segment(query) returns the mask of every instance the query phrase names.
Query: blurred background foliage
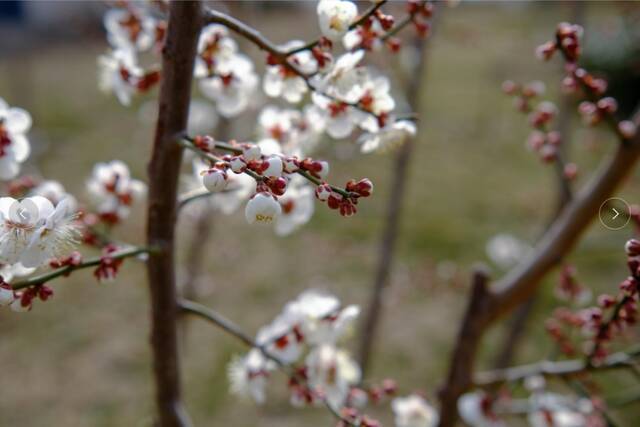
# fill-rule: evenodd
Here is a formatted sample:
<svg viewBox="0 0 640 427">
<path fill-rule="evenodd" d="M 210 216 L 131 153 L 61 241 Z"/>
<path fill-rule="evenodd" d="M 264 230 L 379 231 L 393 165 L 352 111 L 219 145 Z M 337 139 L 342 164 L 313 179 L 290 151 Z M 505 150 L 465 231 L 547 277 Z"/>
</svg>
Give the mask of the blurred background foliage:
<svg viewBox="0 0 640 427">
<path fill-rule="evenodd" d="M 574 3 L 462 2 L 457 8 L 442 8 L 429 49 L 427 71 L 422 83 L 419 142 L 413 158 L 396 263 L 385 299 L 385 313 L 371 379 L 397 378 L 403 393 L 421 389 L 433 398 L 441 379 L 467 293 L 469 270 L 475 261 L 488 262 L 485 243 L 497 233 L 508 233 L 532 244 L 544 229 L 555 208 L 554 174 L 524 146 L 529 126 L 499 89 L 505 78 L 521 82 L 539 79 L 547 83 L 546 99 L 560 103 L 561 62 L 542 63 L 533 56 L 534 48 L 551 37 L 558 22 L 575 17 Z M 0 426 L 151 426 L 152 396 L 148 342 L 148 305 L 144 271 L 141 264 L 128 260 L 116 282 L 98 285 L 87 271 L 55 284 L 56 298 L 26 314 L 0 311 Z M 153 94 L 127 109 L 98 91 L 96 59 L 107 48 L 100 21 L 105 6 L 100 3 L 22 3 L 23 22 L 3 22 L 0 32 L 0 96 L 11 104 L 29 109 L 35 119 L 31 137 L 35 153 L 25 171 L 60 181 L 82 200 L 85 180 L 95 162 L 116 159 L 127 161 L 136 177 L 144 178 L 154 124 L 141 120 L 140 107 L 153 100 Z M 372 281 L 392 169 L 391 154 L 361 156 L 352 142 L 326 140 L 317 156 L 332 160 L 332 182 L 343 182 L 352 177 L 369 176 L 377 186 L 375 196 L 361 205 L 358 215 L 345 220 L 319 204 L 312 222 L 291 237 L 277 238 L 270 229 L 247 227 L 243 215 L 212 216 L 213 235 L 205 248 L 206 268 L 198 282 L 199 299 L 237 321 L 251 332 L 271 319 L 285 302 L 309 287 L 325 288 L 340 295 L 345 302 L 365 304 Z M 241 345 L 211 327 L 192 320 L 182 341 L 186 399 L 196 425 L 271 426 L 330 425 L 334 422 L 321 410 L 290 410 L 283 381 L 275 376 L 269 401 L 263 408 L 239 401 L 227 393 L 226 365 L 233 355 L 244 351 Z M 582 5 L 587 45 L 585 64 L 611 79 L 611 89 L 627 111 L 638 98 L 640 72 L 637 3 L 592 2 Z M 596 221 L 569 260 L 577 266 L 580 280 L 597 292 L 612 291 L 626 275 L 622 246 L 633 230 L 608 231 Z M 232 5 L 235 12 L 276 41 L 317 36 L 314 8 L 301 2 L 245 2 Z M 617 141 L 605 128 L 586 129 L 572 113 L 570 154 L 580 168 L 579 186 Z M 552 291 L 557 276 L 546 279 L 516 360 L 529 363 L 550 354 L 553 346 L 544 331 L 544 319 L 557 304 Z M 610 396 L 640 391 L 640 387 L 622 372 L 600 376 L 604 392 Z M 116 236 L 136 244 L 143 242 L 144 212 L 140 205 L 131 219 L 116 230 Z M 183 279 L 186 251 L 193 236 L 194 215 L 181 217 L 179 265 Z M 250 140 L 255 126 L 255 111 L 234 121 L 234 136 Z M 482 366 L 490 367 L 504 324 L 485 340 Z M 622 425 L 632 426 L 640 416 L 638 404 L 611 412 Z M 640 173 L 636 172 L 620 194 L 628 202 L 639 203 Z M 392 73 L 399 61 L 386 53 L 378 55 L 378 66 Z M 391 425 L 387 406 L 373 413 Z M 260 71 L 263 55 L 247 45 Z M 493 278 L 503 273 L 492 265 Z M 637 341 L 637 330 L 627 340 Z"/>
</svg>

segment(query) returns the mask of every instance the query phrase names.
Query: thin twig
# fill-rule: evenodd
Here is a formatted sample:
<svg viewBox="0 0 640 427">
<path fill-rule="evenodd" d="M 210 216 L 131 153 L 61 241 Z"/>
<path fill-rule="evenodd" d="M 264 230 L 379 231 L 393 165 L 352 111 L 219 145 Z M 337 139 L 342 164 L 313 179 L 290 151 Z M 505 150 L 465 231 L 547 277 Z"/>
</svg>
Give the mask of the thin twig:
<svg viewBox="0 0 640 427">
<path fill-rule="evenodd" d="M 77 265 L 67 265 L 43 274 L 26 279 L 14 282 L 11 285 L 14 290 L 18 290 L 47 283 L 56 278 L 62 276 L 66 276 L 77 270 L 83 269 L 91 267 L 99 266 L 102 260 L 102 257 L 94 257 L 86 260 Z M 151 253 L 154 250 L 144 247 L 133 247 L 128 249 L 122 250 L 109 255 L 110 258 L 115 259 L 124 259 L 130 257 L 134 257 L 139 255 Z"/>
<path fill-rule="evenodd" d="M 636 357 L 640 356 L 640 347 L 637 347 L 627 352 L 621 352 L 615 353 L 609 356 L 601 363 L 595 366 L 581 359 L 558 361 L 543 361 L 538 363 L 513 367 L 509 368 L 477 373 L 474 380 L 474 385 L 478 387 L 483 387 L 492 386 L 503 383 L 510 383 L 522 380 L 528 377 L 539 375 L 551 377 L 556 377 L 569 376 L 591 371 L 597 371 L 615 369 L 627 369 Z"/>
</svg>

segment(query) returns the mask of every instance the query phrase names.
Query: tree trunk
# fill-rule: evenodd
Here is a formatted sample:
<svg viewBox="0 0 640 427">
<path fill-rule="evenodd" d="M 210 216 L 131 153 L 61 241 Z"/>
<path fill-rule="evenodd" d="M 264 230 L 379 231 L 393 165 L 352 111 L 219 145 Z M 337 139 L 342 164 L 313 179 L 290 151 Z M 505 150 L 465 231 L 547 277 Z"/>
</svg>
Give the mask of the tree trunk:
<svg viewBox="0 0 640 427">
<path fill-rule="evenodd" d="M 174 253 L 174 233 L 176 218 L 177 187 L 182 157 L 182 149 L 176 142 L 176 137 L 186 129 L 189 109 L 192 77 L 198 38 L 202 22 L 201 4 L 197 2 L 172 2 L 170 6 L 168 30 L 162 59 L 162 82 L 160 92 L 158 117 L 151 161 L 149 167 L 149 181 L 147 239 L 149 245 L 158 248 L 158 252 L 150 255 L 147 265 L 151 302 L 151 341 L 153 357 L 153 369 L 156 391 L 156 403 L 158 412 L 157 425 L 161 427 L 183 427 L 191 425 L 181 400 L 181 392 L 177 336 L 177 321 L 178 309 L 176 299 Z"/>
</svg>

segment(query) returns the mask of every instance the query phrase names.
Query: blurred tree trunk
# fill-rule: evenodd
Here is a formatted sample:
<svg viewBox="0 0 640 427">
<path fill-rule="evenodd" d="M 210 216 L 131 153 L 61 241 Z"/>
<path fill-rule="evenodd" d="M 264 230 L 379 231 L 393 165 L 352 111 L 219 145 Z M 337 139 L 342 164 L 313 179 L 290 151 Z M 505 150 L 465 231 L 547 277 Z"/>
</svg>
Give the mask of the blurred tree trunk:
<svg viewBox="0 0 640 427">
<path fill-rule="evenodd" d="M 394 259 L 406 189 L 410 163 L 414 148 L 419 135 L 407 139 L 398 149 L 394 162 L 392 181 L 382 237 L 379 248 L 379 255 L 376 272 L 369 301 L 362 326 L 359 353 L 359 361 L 362 371 L 362 377 L 365 377 L 369 368 L 375 340 L 383 310 L 382 304 L 384 291 L 388 283 Z M 427 63 L 426 58 L 427 50 L 425 38 L 414 37 L 412 47 L 419 57 L 415 69 L 410 70 L 405 86 L 407 99 L 412 111 L 420 117 L 420 95 L 423 90 Z"/>
</svg>

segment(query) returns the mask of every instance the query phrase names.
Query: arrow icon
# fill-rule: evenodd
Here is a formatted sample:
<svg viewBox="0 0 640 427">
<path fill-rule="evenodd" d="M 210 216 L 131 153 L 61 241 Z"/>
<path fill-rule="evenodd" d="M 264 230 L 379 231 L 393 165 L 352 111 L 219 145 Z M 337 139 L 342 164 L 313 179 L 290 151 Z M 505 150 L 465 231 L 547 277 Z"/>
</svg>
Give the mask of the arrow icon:
<svg viewBox="0 0 640 427">
<path fill-rule="evenodd" d="M 615 212 L 615 215 L 611 218 L 614 220 L 621 214 L 614 208 L 612 208 L 613 212 Z"/>
</svg>

